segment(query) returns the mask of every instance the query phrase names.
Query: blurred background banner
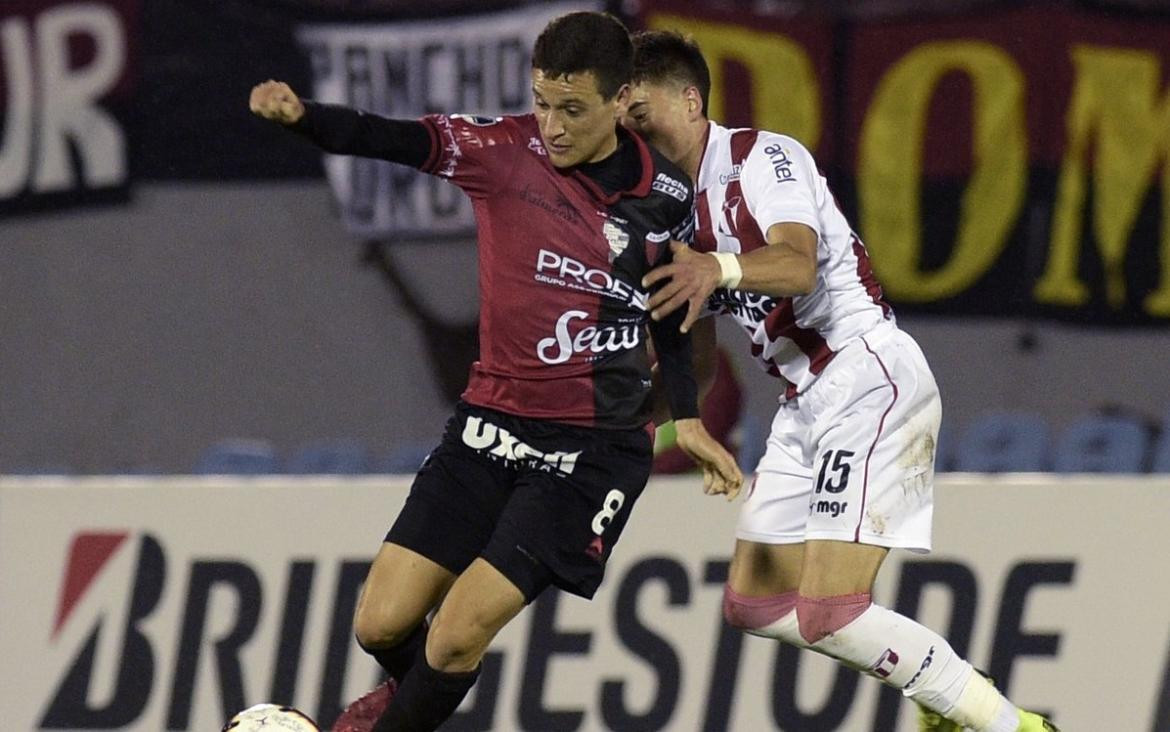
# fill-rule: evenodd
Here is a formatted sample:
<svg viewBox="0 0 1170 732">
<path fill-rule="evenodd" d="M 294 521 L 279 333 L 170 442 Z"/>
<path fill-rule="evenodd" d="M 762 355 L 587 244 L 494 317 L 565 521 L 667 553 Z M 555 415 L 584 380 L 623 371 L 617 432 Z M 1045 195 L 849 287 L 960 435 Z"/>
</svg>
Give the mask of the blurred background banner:
<svg viewBox="0 0 1170 732">
<path fill-rule="evenodd" d="M 130 180 L 126 116 L 136 74 L 139 0 L 98 0 L 86 3 L 66 0 L 8 0 L 0 5 L 0 215 L 26 210 L 58 207 L 93 201 L 125 200 Z"/>
<path fill-rule="evenodd" d="M 894 13 L 842 22 L 829 17 L 788 16 L 669 0 L 646 0 L 640 19 L 650 28 L 674 28 L 694 35 L 713 69 L 712 118 L 734 126 L 752 126 L 789 133 L 814 150 L 869 248 L 881 283 L 900 310 L 955 314 L 1055 316 L 1080 322 L 1165 324 L 1170 318 L 1170 38 L 1170 19 L 1164 16 L 1044 3 L 1017 3 L 932 15 Z"/>
<path fill-rule="evenodd" d="M 600 9 L 601 2 L 553 2 L 489 14 L 389 23 L 341 24 L 305 24 L 296 34 L 309 56 L 313 75 L 313 96 L 319 101 L 352 106 L 395 118 L 411 119 L 438 112 L 491 116 L 531 112 L 530 76 L 531 50 L 539 32 L 551 19 L 570 11 Z M 473 235 L 475 226 L 470 200 L 449 182 L 386 162 L 343 156 L 328 156 L 325 171 L 340 205 L 344 225 L 353 233 L 369 236 L 429 236 Z"/>
<path fill-rule="evenodd" d="M 713 63 L 713 117 L 788 132 L 810 146 L 867 246 L 901 325 L 922 344 L 944 396 L 941 469 L 1067 469 L 1069 456 L 1093 454 L 1097 469 L 1170 471 L 1170 339 L 1166 339 L 1170 224 L 1165 205 L 1170 144 L 1170 1 L 1081 2 L 918 0 L 531 2 L 516 0 L 100 0 L 86 3 L 9 0 L 0 11 L 0 473 L 209 472 L 240 450 L 268 471 L 408 471 L 437 439 L 477 352 L 477 256 L 467 200 L 442 182 L 381 163 L 323 156 L 312 144 L 248 113 L 250 87 L 268 78 L 286 80 L 299 93 L 410 118 L 432 111 L 488 115 L 529 110 L 528 53 L 545 20 L 568 8 L 603 7 L 623 15 L 630 27 L 673 27 L 696 36 Z M 725 392 L 711 411 L 750 469 L 775 411 L 776 384 L 750 358 L 740 332 L 720 325 Z M 677 454 L 663 453 L 661 469 L 686 467 Z"/>
</svg>

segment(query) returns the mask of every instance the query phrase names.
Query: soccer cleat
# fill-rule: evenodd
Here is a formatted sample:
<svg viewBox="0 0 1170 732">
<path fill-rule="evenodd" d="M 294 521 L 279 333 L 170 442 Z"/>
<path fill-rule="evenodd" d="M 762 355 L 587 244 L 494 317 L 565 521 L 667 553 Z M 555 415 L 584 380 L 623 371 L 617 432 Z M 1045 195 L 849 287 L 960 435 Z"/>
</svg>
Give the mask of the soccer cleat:
<svg viewBox="0 0 1170 732">
<path fill-rule="evenodd" d="M 1016 732 L 1059 732 L 1058 728 L 1048 720 L 1037 714 L 1019 709 L 1019 725 Z"/>
<path fill-rule="evenodd" d="M 940 714 L 919 705 L 917 714 L 918 732 L 962 732 L 962 728 L 958 724 L 946 719 Z M 1060 732 L 1056 726 L 1046 719 L 1036 714 L 1022 710 L 1018 710 L 1019 718 L 1019 725 L 1016 732 Z"/>
<path fill-rule="evenodd" d="M 390 679 L 351 703 L 336 721 L 332 727 L 330 732 L 370 732 L 376 722 L 388 706 L 396 691 L 396 681 Z"/>
</svg>

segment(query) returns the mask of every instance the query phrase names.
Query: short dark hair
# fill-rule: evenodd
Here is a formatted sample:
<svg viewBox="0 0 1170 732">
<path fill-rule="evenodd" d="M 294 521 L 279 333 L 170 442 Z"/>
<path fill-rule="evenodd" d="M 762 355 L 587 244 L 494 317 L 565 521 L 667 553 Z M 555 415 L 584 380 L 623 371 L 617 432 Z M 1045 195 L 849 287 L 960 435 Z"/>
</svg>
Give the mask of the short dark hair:
<svg viewBox="0 0 1170 732">
<path fill-rule="evenodd" d="M 644 81 L 654 83 L 670 81 L 687 86 L 695 86 L 699 92 L 702 103 L 702 111 L 705 116 L 709 115 L 710 74 L 708 66 L 697 43 L 692 38 L 673 31 L 661 30 L 639 32 L 633 36 L 634 54 L 634 66 L 633 79 L 635 83 Z"/>
<path fill-rule="evenodd" d="M 598 12 L 573 12 L 555 18 L 544 29 L 535 42 L 531 66 L 552 77 L 562 77 L 571 73 L 591 72 L 597 77 L 599 94 L 606 100 L 613 98 L 622 86 L 630 82 L 633 70 L 633 48 L 627 28 L 612 14 Z"/>
</svg>

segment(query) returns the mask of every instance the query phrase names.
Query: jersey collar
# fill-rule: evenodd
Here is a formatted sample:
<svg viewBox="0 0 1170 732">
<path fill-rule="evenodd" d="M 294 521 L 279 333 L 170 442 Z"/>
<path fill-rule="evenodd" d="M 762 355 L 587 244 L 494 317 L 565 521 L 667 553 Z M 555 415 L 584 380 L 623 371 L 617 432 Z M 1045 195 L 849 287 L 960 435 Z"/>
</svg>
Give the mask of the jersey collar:
<svg viewBox="0 0 1170 732">
<path fill-rule="evenodd" d="M 699 163 L 693 183 L 697 192 L 699 190 L 702 177 L 702 171 L 703 165 L 711 149 L 711 134 L 716 125 L 715 121 L 709 121 L 703 137 L 702 143 L 703 153 L 701 154 Z"/>
<path fill-rule="evenodd" d="M 574 168 L 572 174 L 591 194 L 596 199 L 607 205 L 613 205 L 622 197 L 626 196 L 643 198 L 650 194 L 654 175 L 654 167 L 650 152 L 649 146 L 640 136 L 620 125 L 616 125 L 618 136 L 625 135 L 631 138 L 638 152 L 638 157 L 641 167 L 641 175 L 639 180 L 633 188 L 608 194 L 589 177 Z"/>
</svg>

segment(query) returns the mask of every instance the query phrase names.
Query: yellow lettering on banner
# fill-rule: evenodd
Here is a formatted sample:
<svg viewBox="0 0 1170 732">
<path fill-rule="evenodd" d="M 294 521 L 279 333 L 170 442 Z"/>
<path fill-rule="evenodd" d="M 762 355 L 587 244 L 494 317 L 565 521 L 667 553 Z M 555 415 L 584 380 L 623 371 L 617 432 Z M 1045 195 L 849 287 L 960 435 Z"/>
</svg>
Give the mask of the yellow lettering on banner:
<svg viewBox="0 0 1170 732">
<path fill-rule="evenodd" d="M 1012 57 L 994 45 L 975 41 L 928 42 L 916 47 L 891 67 L 879 83 L 863 124 L 858 165 L 858 189 L 863 234 L 884 288 L 891 296 L 904 301 L 924 302 L 955 296 L 978 280 L 1001 254 L 1022 207 L 1026 191 L 1028 156 L 1024 106 L 1024 76 Z M 974 171 L 962 196 L 958 234 L 949 260 L 940 268 L 929 272 L 921 270 L 922 218 L 920 203 L 923 147 L 926 123 L 934 90 L 944 75 L 956 72 L 968 75 L 973 87 Z"/>
<path fill-rule="evenodd" d="M 707 21 L 688 17 L 657 13 L 649 15 L 647 27 L 657 30 L 674 30 L 693 37 L 700 46 L 709 65 L 712 85 L 708 115 L 713 120 L 725 120 L 726 102 L 723 66 L 728 61 L 740 63 L 750 71 L 750 88 L 754 114 L 752 126 L 791 135 L 810 149 L 815 149 L 821 135 L 821 102 L 818 83 L 811 60 L 801 45 L 780 34 L 753 30 L 740 25 Z"/>
<path fill-rule="evenodd" d="M 1106 301 L 1116 310 L 1124 305 L 1126 294 L 1124 260 L 1134 223 L 1158 165 L 1162 162 L 1161 285 L 1145 299 L 1145 310 L 1153 316 L 1170 317 L 1170 161 L 1170 94 L 1159 99 L 1161 68 L 1156 54 L 1131 49 L 1078 46 L 1071 51 L 1076 76 L 1067 119 L 1068 141 L 1059 180 L 1049 256 L 1044 272 L 1033 291 L 1037 301 L 1058 305 L 1081 305 L 1089 299 L 1089 290 L 1078 274 L 1087 183 L 1087 154 L 1094 141 L 1092 230 L 1104 266 Z"/>
</svg>

